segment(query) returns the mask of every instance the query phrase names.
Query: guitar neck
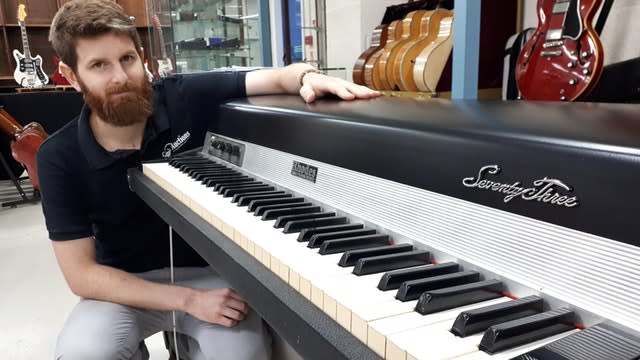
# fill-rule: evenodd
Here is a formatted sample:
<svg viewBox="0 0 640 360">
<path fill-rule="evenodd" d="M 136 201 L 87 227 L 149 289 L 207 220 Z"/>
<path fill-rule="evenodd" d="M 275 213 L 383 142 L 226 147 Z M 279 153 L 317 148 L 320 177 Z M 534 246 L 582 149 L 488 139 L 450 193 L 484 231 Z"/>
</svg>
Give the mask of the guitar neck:
<svg viewBox="0 0 640 360">
<path fill-rule="evenodd" d="M 22 130 L 22 126 L 8 113 L 4 109 L 0 108 L 0 129 L 7 134 L 13 137 L 17 137 L 17 136 Z"/>
<path fill-rule="evenodd" d="M 167 59 L 167 55 L 164 41 L 163 32 L 159 23 L 158 25 L 157 23 L 156 28 L 158 34 L 160 46 L 162 59 Z"/>
<path fill-rule="evenodd" d="M 30 48 L 29 47 L 26 28 L 24 21 L 19 21 L 19 25 L 21 30 L 21 34 L 24 53 L 26 62 L 30 62 L 31 60 Z"/>
</svg>

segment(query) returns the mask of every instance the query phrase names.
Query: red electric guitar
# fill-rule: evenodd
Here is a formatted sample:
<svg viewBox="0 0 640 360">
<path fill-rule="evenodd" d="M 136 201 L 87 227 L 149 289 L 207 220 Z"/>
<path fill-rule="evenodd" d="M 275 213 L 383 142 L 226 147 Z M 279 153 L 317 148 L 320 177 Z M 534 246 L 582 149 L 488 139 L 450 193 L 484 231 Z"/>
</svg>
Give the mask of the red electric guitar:
<svg viewBox="0 0 640 360">
<path fill-rule="evenodd" d="M 70 84 L 60 71 L 59 68 L 60 59 L 56 56 L 53 57 L 53 63 L 54 61 L 55 68 L 54 72 L 50 77 L 54 85 L 58 85 L 62 86 L 66 85 L 70 85 Z"/>
<path fill-rule="evenodd" d="M 593 20 L 603 0 L 537 0 L 538 26 L 535 32 L 522 48 L 517 61 L 515 72 L 517 86 L 525 100 L 550 100 L 573 101 L 586 94 L 595 86 L 603 70 L 603 48 L 598 36 L 592 27 Z"/>
<path fill-rule="evenodd" d="M 37 175 L 36 160 L 36 154 L 42 142 L 46 139 L 48 135 L 41 125 L 35 122 L 30 123 L 23 127 L 8 113 L 4 109 L 0 108 L 0 130 L 2 130 L 14 139 L 11 145 L 11 150 L 13 158 L 24 166 L 26 169 L 34 189 L 39 190 L 39 180 Z"/>
</svg>

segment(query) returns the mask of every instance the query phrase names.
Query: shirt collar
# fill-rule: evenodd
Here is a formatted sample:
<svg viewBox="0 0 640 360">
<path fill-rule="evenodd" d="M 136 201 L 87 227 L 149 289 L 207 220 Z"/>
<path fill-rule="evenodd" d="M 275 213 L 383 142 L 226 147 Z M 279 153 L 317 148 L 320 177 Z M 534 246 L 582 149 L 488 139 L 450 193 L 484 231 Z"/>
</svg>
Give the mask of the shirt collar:
<svg viewBox="0 0 640 360">
<path fill-rule="evenodd" d="M 89 117 L 91 110 L 85 103 L 81 110 L 80 116 L 78 118 L 78 136 L 80 147 L 89 163 L 95 169 L 100 169 L 108 167 L 117 161 L 130 155 L 133 151 L 121 151 L 109 152 L 102 147 L 97 141 L 89 124 Z M 158 91 L 153 91 L 153 104 L 154 114 L 150 116 L 145 127 L 141 146 L 142 152 L 146 148 L 147 144 L 154 139 L 161 133 L 169 128 L 169 122 L 166 111 L 158 111 L 162 105 Z"/>
</svg>

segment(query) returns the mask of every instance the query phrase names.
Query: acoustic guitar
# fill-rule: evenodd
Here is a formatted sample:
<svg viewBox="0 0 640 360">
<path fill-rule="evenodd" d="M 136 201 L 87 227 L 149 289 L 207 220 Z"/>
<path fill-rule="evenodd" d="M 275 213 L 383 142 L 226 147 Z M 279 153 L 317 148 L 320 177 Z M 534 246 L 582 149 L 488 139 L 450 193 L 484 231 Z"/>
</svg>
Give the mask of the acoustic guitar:
<svg viewBox="0 0 640 360">
<path fill-rule="evenodd" d="M 394 77 L 400 90 L 405 91 L 420 91 L 413 79 L 414 66 L 418 57 L 423 50 L 432 43 L 437 40 L 440 27 L 440 21 L 447 16 L 452 16 L 453 11 L 442 8 L 436 8 L 428 13 L 422 18 L 421 29 L 421 36 L 407 44 L 406 48 L 402 50 L 396 59 L 394 66 Z"/>
<path fill-rule="evenodd" d="M 453 47 L 453 15 L 440 19 L 437 38 L 421 51 L 417 57 L 413 69 L 413 79 L 417 88 L 421 91 L 430 92 L 435 92 L 436 88 L 446 64 L 451 54 Z"/>
<path fill-rule="evenodd" d="M 602 45 L 592 25 L 595 16 L 603 0 L 537 0 L 538 25 L 534 33 L 521 50 L 515 68 L 516 83 L 522 97 L 529 100 L 550 100 L 573 101 L 589 93 L 602 75 L 604 57 Z"/>
<path fill-rule="evenodd" d="M 384 53 L 386 46 L 400 38 L 402 34 L 401 20 L 394 20 L 389 25 L 387 31 L 387 38 L 384 46 L 378 49 L 367 61 L 364 68 L 364 77 L 365 85 L 370 88 L 380 90 L 384 88 L 378 71 L 376 71 L 376 65 L 380 57 Z"/>
<path fill-rule="evenodd" d="M 161 58 L 157 60 L 157 64 L 158 72 L 159 76 L 164 78 L 170 75 L 174 72 L 174 68 L 172 63 L 167 54 L 161 24 L 158 16 L 154 14 L 152 17 L 152 22 L 157 33 L 159 40 L 161 52 Z"/>
<path fill-rule="evenodd" d="M 422 16 L 427 12 L 424 10 L 418 10 L 408 13 L 407 15 L 402 21 L 402 31 L 399 39 L 395 39 L 391 42 L 387 41 L 382 54 L 374 66 L 374 71 L 377 71 L 383 87 L 378 90 L 395 90 L 395 81 L 393 77 L 393 70 L 392 66 L 399 51 L 402 47 L 402 45 L 416 38 L 420 33 L 420 25 Z"/>
<path fill-rule="evenodd" d="M 34 189 L 39 190 L 39 179 L 37 174 L 36 161 L 36 154 L 41 144 L 48 136 L 46 132 L 41 125 L 35 122 L 30 123 L 23 127 L 7 112 L 2 108 L 0 108 L 0 129 L 2 130 L 14 139 L 11 145 L 11 151 L 13 158 L 25 167 Z"/>
<path fill-rule="evenodd" d="M 354 65 L 353 74 L 353 82 L 360 85 L 365 85 L 365 66 L 367 62 L 379 49 L 384 47 L 386 43 L 387 37 L 387 31 L 388 25 L 384 24 L 382 25 L 378 25 L 374 30 L 372 34 L 371 43 L 370 47 L 367 49 L 359 56 Z"/>
<path fill-rule="evenodd" d="M 25 21 L 27 16 L 25 4 L 20 4 L 18 7 L 17 17 L 20 28 L 24 53 L 20 53 L 17 49 L 13 49 L 13 55 L 16 61 L 16 68 L 14 72 L 14 79 L 21 87 L 30 88 L 41 87 L 45 85 L 49 82 L 48 76 L 44 72 L 42 68 L 42 57 L 39 55 L 32 57 L 30 51 L 27 35 Z"/>
</svg>

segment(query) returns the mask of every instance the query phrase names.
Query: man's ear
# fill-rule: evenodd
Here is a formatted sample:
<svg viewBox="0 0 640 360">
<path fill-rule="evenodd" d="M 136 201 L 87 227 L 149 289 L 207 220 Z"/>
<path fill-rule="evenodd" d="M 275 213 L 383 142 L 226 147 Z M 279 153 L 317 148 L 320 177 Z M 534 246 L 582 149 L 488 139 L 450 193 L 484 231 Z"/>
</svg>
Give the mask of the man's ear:
<svg viewBox="0 0 640 360">
<path fill-rule="evenodd" d="M 59 70 L 62 74 L 72 86 L 73 86 L 76 91 L 81 92 L 81 89 L 76 75 L 72 69 L 66 64 L 64 62 L 60 61 L 58 65 L 59 66 Z"/>
</svg>

